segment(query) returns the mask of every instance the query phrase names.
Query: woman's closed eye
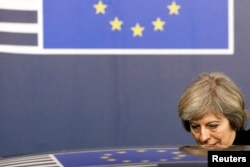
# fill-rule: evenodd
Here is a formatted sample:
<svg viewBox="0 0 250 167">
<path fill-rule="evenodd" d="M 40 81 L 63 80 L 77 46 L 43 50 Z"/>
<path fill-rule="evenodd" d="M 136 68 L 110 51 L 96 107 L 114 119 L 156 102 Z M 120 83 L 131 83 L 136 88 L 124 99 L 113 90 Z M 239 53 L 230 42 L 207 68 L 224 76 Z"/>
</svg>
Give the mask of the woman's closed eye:
<svg viewBox="0 0 250 167">
<path fill-rule="evenodd" d="M 195 131 L 197 131 L 198 130 L 200 126 L 198 125 L 190 125 L 190 128 Z"/>
<path fill-rule="evenodd" d="M 208 126 L 210 127 L 208 128 L 215 129 L 218 127 L 218 124 L 209 124 Z"/>
</svg>

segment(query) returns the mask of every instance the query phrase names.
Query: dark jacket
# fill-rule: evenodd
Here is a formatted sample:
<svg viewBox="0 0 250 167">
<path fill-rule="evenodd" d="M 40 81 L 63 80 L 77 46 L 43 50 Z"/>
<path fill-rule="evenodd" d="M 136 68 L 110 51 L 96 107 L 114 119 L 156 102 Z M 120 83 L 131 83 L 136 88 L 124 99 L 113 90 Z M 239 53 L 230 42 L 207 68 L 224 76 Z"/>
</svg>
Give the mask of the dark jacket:
<svg viewBox="0 0 250 167">
<path fill-rule="evenodd" d="M 234 139 L 233 145 L 250 145 L 250 128 L 249 130 L 245 130 L 237 131 L 236 134 L 235 141 Z"/>
</svg>

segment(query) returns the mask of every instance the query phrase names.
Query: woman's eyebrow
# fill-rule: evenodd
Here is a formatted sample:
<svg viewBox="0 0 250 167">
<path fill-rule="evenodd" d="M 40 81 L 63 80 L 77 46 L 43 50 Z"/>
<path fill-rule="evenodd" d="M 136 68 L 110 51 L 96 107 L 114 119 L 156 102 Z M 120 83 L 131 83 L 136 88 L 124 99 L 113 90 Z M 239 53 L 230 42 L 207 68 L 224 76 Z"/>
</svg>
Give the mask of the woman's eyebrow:
<svg viewBox="0 0 250 167">
<path fill-rule="evenodd" d="M 211 120 L 213 121 L 206 122 L 206 124 L 215 123 L 220 123 L 222 121 L 218 120 Z M 190 121 L 190 124 L 201 124 L 195 121 Z"/>
<path fill-rule="evenodd" d="M 209 124 L 216 123 L 220 123 L 222 121 L 209 121 L 211 122 L 207 122 L 206 125 Z"/>
</svg>

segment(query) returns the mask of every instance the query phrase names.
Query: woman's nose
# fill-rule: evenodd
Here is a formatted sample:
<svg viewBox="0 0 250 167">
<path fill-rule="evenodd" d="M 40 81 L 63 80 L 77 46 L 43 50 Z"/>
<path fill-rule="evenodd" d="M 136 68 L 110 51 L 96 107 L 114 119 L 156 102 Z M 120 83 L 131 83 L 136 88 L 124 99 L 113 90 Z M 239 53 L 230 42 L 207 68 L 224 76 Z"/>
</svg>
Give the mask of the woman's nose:
<svg viewBox="0 0 250 167">
<path fill-rule="evenodd" d="M 200 135 L 200 140 L 201 144 L 206 144 L 208 140 L 210 137 L 210 131 L 209 130 L 205 128 L 201 128 Z"/>
</svg>

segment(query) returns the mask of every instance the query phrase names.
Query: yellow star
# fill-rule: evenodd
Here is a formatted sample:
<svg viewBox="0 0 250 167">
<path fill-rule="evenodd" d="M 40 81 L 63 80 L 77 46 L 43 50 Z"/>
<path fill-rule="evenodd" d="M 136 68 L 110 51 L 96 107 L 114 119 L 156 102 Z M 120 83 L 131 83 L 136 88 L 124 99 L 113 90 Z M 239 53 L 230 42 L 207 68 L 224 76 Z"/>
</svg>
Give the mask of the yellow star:
<svg viewBox="0 0 250 167">
<path fill-rule="evenodd" d="M 94 7 L 96 10 L 96 14 L 101 14 L 99 13 L 104 14 L 105 14 L 105 10 L 107 7 L 107 5 L 102 3 L 102 1 L 101 0 L 97 3 L 99 4 L 95 4 Z"/>
<path fill-rule="evenodd" d="M 124 23 L 117 18 L 119 17 L 115 17 L 113 21 L 110 21 L 111 27 L 112 25 L 112 30 L 114 31 L 115 30 L 119 30 L 120 32 L 121 28 L 121 25 Z"/>
<path fill-rule="evenodd" d="M 142 37 L 143 36 L 142 32 L 144 31 L 144 27 L 141 27 L 139 23 L 136 23 L 136 25 L 130 29 L 133 31 L 133 35 L 134 37 L 138 36 Z"/>
<path fill-rule="evenodd" d="M 172 4 L 167 6 L 168 10 L 169 8 L 169 13 L 170 15 L 174 14 L 178 15 L 179 14 L 179 10 L 181 7 L 181 6 L 176 4 L 174 0 L 172 3 Z"/>
<path fill-rule="evenodd" d="M 163 31 L 163 27 L 165 24 L 164 20 L 163 22 L 159 17 L 154 21 L 152 23 L 154 26 L 154 31 L 161 30 L 159 31 Z"/>
</svg>

